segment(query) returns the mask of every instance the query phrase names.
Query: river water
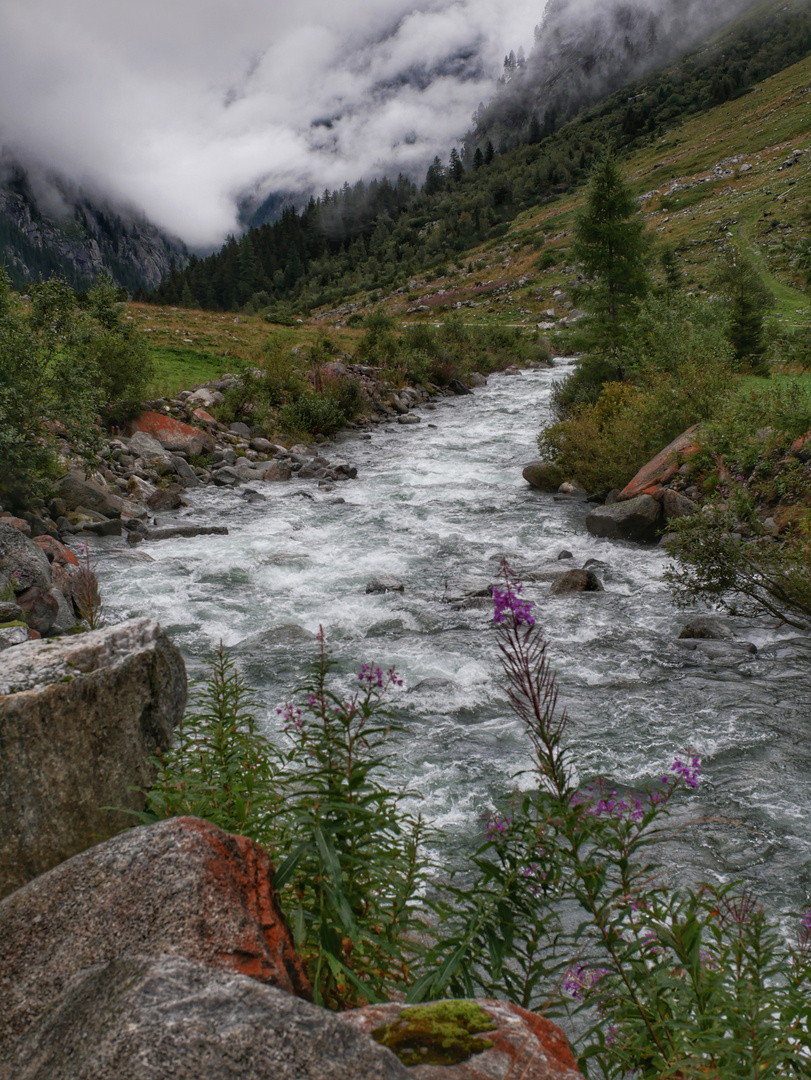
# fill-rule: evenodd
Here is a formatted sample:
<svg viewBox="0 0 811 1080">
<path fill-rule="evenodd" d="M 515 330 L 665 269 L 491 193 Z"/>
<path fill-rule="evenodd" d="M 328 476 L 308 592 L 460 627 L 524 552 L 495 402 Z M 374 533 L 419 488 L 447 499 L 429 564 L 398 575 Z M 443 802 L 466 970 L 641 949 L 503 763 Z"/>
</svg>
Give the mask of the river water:
<svg viewBox="0 0 811 1080">
<path fill-rule="evenodd" d="M 366 439 L 352 434 L 326 456 L 342 456 L 358 466 L 358 479 L 322 493 L 312 481 L 260 485 L 265 502 L 248 503 L 241 490 L 202 488 L 188 494 L 189 509 L 161 518 L 228 524 L 229 535 L 146 543 L 132 550 L 117 539 L 98 542 L 99 570 L 108 618 L 155 615 L 183 651 L 192 677 L 199 676 L 210 650 L 222 639 L 260 693 L 269 730 L 276 724 L 275 708 L 299 685 L 314 654 L 313 634 L 323 625 L 343 687 L 351 688 L 361 662 L 395 665 L 405 681 L 395 703 L 407 731 L 391 748 L 397 775 L 419 792 L 422 812 L 443 829 L 452 845 L 468 845 L 480 832 L 480 818 L 528 762 L 524 734 L 504 703 L 490 600 L 454 601 L 493 581 L 505 554 L 519 573 L 600 560 L 605 593 L 547 598 L 548 583 L 528 584 L 525 592 L 548 636 L 561 699 L 570 716 L 568 735 L 582 777 L 600 774 L 634 787 L 656 778 L 687 745 L 702 755 L 701 785 L 678 814 L 684 827 L 670 844 L 667 858 L 694 880 L 746 878 L 773 910 L 811 901 L 811 644 L 808 637 L 769 620 L 728 619 L 738 639 L 754 642 L 760 651 L 731 663 L 712 662 L 672 645 L 687 616 L 675 609 L 661 578 L 668 559 L 663 551 L 589 537 L 584 527 L 585 505 L 534 491 L 521 478 L 521 465 L 536 456 L 535 437 L 548 418 L 549 387 L 569 369 L 564 362 L 555 369 L 490 377 L 488 386 L 469 397 L 444 400 L 416 426 L 388 425 Z M 366 581 L 382 572 L 397 576 L 406 586 L 403 593 L 365 594 Z M 556 562 L 565 548 L 574 559 Z"/>
</svg>

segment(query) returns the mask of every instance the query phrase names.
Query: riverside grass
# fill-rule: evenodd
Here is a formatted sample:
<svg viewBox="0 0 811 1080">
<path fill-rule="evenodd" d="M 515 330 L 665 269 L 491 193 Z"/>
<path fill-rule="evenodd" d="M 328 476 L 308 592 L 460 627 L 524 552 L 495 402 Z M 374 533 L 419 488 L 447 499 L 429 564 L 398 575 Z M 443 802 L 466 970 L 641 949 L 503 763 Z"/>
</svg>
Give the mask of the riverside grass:
<svg viewBox="0 0 811 1080">
<path fill-rule="evenodd" d="M 398 996 L 410 1003 L 481 995 L 505 998 L 556 1017 L 578 1014 L 586 1029 L 575 1050 L 586 1076 L 651 1080 L 663 1077 L 804 1077 L 811 1067 L 811 911 L 794 916 L 795 940 L 788 942 L 747 889 L 733 884 L 676 888 L 673 869 L 658 859 L 673 801 L 700 784 L 700 761 L 690 750 L 677 756 L 670 771 L 643 788 L 621 792 L 599 778 L 579 785 L 566 743 L 567 717 L 556 709 L 557 689 L 543 633 L 506 562 L 494 598 L 496 631 L 509 703 L 523 724 L 531 751 L 533 784 L 513 793 L 483 821 L 481 845 L 455 861 L 460 871 L 450 876 L 423 855 L 427 839 L 435 849 L 442 839 L 403 813 L 404 792 L 388 787 L 385 761 L 401 737 L 388 712 L 401 683 L 396 672 L 365 663 L 358 671 L 356 692 L 349 696 L 332 691 L 331 668 L 322 634 L 312 678 L 294 701 L 278 707 L 285 737 L 272 741 L 259 733 L 249 691 L 221 647 L 195 710 L 183 723 L 175 749 L 163 758 L 142 821 L 191 812 L 264 843 L 279 862 L 275 884 L 313 979 L 317 1000 L 336 1009 Z M 562 911 L 581 911 L 576 928 Z"/>
</svg>

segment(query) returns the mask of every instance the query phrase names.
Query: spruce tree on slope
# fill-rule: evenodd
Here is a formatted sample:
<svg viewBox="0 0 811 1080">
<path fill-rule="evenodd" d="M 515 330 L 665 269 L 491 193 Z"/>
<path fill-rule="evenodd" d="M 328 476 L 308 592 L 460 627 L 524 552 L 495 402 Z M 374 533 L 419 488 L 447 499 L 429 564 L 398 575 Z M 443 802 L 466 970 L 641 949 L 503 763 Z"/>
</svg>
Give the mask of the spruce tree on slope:
<svg viewBox="0 0 811 1080">
<path fill-rule="evenodd" d="M 593 351 L 616 353 L 618 348 L 626 339 L 637 302 L 646 293 L 649 281 L 646 266 L 646 258 L 649 246 L 638 206 L 613 155 L 606 153 L 596 164 L 591 173 L 585 208 L 576 219 L 573 255 L 582 265 L 588 283 L 578 291 L 578 300 L 591 316 L 588 327 Z"/>
</svg>

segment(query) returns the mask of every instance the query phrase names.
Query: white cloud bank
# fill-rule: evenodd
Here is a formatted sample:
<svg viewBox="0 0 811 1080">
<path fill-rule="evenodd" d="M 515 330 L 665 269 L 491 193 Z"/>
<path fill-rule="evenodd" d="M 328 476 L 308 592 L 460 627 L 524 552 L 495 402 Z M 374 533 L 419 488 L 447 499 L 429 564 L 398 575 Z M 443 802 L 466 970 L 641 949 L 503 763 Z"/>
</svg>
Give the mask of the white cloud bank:
<svg viewBox="0 0 811 1080">
<path fill-rule="evenodd" d="M 492 95 L 506 51 L 531 46 L 533 25 L 541 21 L 545 0 L 363 0 L 351 4 L 325 0 L 230 0 L 148 0 L 126 5 L 117 0 L 5 0 L 0 7 L 0 139 L 24 159 L 35 159 L 112 198 L 127 201 L 193 245 L 215 244 L 236 227 L 236 203 L 243 193 L 340 185 L 384 173 L 419 170 L 438 152 L 443 157 L 469 126 L 472 110 Z"/>
</svg>

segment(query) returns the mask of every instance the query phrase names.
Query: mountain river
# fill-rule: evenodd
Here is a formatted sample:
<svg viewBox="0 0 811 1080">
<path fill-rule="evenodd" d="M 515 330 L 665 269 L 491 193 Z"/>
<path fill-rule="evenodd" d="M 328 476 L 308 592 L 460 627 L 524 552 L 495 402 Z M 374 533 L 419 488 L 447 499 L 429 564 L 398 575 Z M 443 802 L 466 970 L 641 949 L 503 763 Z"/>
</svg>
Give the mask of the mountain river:
<svg viewBox="0 0 811 1080">
<path fill-rule="evenodd" d="M 759 652 L 722 665 L 673 645 L 687 616 L 674 607 L 661 577 L 668 558 L 662 550 L 589 537 L 583 503 L 531 490 L 521 476 L 521 465 L 536 456 L 536 433 L 547 420 L 550 388 L 569 368 L 563 361 L 554 369 L 490 377 L 488 386 L 468 397 L 444 399 L 415 426 L 381 425 L 370 438 L 349 432 L 327 456 L 344 456 L 358 467 L 358 478 L 323 493 L 312 480 L 260 485 L 264 501 L 248 501 L 242 489 L 201 488 L 188 494 L 189 508 L 169 517 L 229 525 L 230 535 L 171 540 L 129 548 L 118 537 L 97 542 L 98 568 L 108 619 L 155 615 L 183 652 L 193 679 L 201 675 L 208 655 L 222 638 L 259 692 L 266 726 L 276 726 L 276 709 L 300 683 L 315 652 L 312 635 L 322 624 L 343 686 L 349 690 L 363 661 L 395 666 L 405 680 L 394 701 L 407 731 L 391 745 L 397 776 L 419 793 L 422 812 L 445 832 L 452 846 L 471 844 L 480 834 L 480 818 L 528 762 L 526 738 L 504 702 L 490 599 L 457 600 L 493 581 L 503 554 L 520 574 L 550 566 L 564 570 L 595 558 L 606 592 L 547 598 L 548 583 L 529 584 L 524 591 L 549 639 L 561 700 L 571 717 L 567 734 L 582 776 L 604 775 L 623 785 L 641 785 L 659 776 L 688 745 L 702 755 L 701 784 L 677 813 L 682 828 L 669 844 L 668 861 L 693 880 L 746 878 L 772 910 L 801 906 L 811 899 L 811 639 L 771 619 L 727 618 L 738 639 L 754 642 Z M 366 582 L 379 573 L 395 574 L 405 585 L 404 593 L 365 594 Z M 564 548 L 574 559 L 556 562 Z"/>
</svg>

